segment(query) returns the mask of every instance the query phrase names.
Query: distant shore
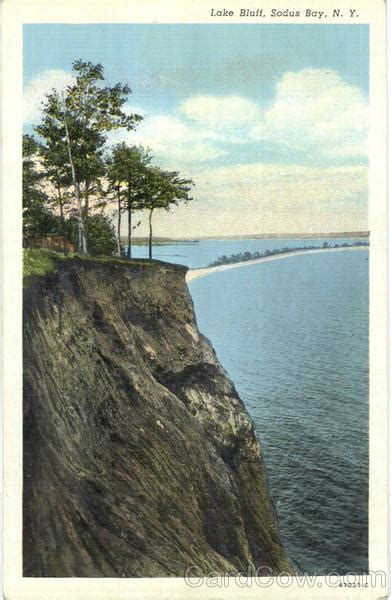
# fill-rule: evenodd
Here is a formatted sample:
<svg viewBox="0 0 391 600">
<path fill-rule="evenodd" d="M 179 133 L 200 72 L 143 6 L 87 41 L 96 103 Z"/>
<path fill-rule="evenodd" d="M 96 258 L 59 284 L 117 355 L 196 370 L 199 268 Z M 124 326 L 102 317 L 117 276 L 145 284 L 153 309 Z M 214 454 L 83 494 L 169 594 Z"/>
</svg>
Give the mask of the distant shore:
<svg viewBox="0 0 391 600">
<path fill-rule="evenodd" d="M 200 239 L 185 238 L 187 239 L 175 238 L 161 238 L 157 237 L 153 239 L 153 246 L 177 245 L 192 244 L 198 244 Z M 132 246 L 148 246 L 149 240 L 145 237 L 133 237 L 132 240 Z M 127 243 L 127 238 L 121 235 L 121 244 L 126 245 Z"/>
<path fill-rule="evenodd" d="M 164 245 L 187 244 L 195 244 L 204 241 L 223 240 L 221 241 L 250 240 L 279 239 L 327 239 L 350 238 L 365 238 L 370 236 L 368 231 L 349 231 L 344 232 L 329 232 L 307 233 L 300 233 L 296 232 L 280 234 L 274 233 L 235 235 L 195 236 L 196 237 L 182 238 L 158 237 L 154 238 L 153 243 L 156 246 Z M 132 242 L 135 246 L 144 245 L 148 245 L 148 237 L 139 236 L 133 236 Z M 126 244 L 128 239 L 124 236 L 121 236 L 121 243 Z"/>
<path fill-rule="evenodd" d="M 199 278 L 218 272 L 252 265 L 281 259 L 299 255 L 329 252 L 334 252 L 368 250 L 368 246 L 348 246 L 350 247 L 329 248 L 325 248 L 302 250 L 288 252 L 284 253 L 276 254 L 272 256 L 262 257 L 256 259 L 210 267 L 189 270 L 186 275 L 186 279 L 187 283 Z"/>
</svg>

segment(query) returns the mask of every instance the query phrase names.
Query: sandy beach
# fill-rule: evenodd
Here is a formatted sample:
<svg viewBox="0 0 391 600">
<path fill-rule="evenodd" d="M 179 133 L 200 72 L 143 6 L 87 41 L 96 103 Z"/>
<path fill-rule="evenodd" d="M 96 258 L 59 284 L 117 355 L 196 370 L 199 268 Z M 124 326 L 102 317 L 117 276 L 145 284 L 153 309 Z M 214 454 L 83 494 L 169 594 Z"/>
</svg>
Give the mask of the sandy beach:
<svg viewBox="0 0 391 600">
<path fill-rule="evenodd" d="M 295 251 L 278 254 L 240 262 L 221 265 L 212 267 L 208 267 L 196 269 L 191 269 L 187 272 L 186 277 L 187 284 L 188 283 L 198 278 L 207 276 L 213 273 L 219 272 L 266 262 L 288 258 L 294 256 L 316 253 L 349 251 L 368 250 L 368 246 L 355 246 L 351 247 L 331 248 L 312 249 Z"/>
</svg>

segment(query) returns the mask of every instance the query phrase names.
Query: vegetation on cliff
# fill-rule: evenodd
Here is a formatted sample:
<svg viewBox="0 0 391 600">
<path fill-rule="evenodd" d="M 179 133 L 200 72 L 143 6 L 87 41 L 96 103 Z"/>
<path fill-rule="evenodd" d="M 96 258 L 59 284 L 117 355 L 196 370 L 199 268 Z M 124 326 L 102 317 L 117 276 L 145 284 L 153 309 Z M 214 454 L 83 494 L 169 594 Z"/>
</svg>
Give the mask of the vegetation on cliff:
<svg viewBox="0 0 391 600">
<path fill-rule="evenodd" d="M 141 265 L 145 268 L 149 269 L 157 267 L 159 261 L 147 261 L 144 259 L 134 259 L 130 262 L 127 258 L 123 257 L 109 256 L 100 256 L 80 255 L 76 253 L 66 254 L 58 252 L 45 248 L 28 248 L 23 250 L 23 279 L 24 287 L 28 287 L 34 278 L 44 276 L 57 271 L 61 266 L 70 265 L 75 262 L 100 265 L 125 266 L 134 266 Z"/>
</svg>

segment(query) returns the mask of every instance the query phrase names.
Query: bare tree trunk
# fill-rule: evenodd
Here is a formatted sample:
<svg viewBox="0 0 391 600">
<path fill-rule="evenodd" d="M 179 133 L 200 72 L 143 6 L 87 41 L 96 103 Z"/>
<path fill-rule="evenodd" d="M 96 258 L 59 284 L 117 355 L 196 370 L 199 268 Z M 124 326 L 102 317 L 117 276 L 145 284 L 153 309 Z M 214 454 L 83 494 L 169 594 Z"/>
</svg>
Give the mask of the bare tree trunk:
<svg viewBox="0 0 391 600">
<path fill-rule="evenodd" d="M 86 219 L 88 219 L 89 213 L 89 181 L 86 181 L 85 184 L 85 199 L 84 214 Z"/>
<path fill-rule="evenodd" d="M 71 148 L 70 138 L 66 116 L 66 108 L 64 95 L 62 95 L 64 119 L 64 122 L 69 160 L 71 168 L 72 178 L 78 210 L 78 251 L 82 254 L 87 254 L 87 243 L 81 198 L 80 191 L 80 187 L 76 177 Z"/>
<path fill-rule="evenodd" d="M 118 203 L 118 211 L 117 230 L 117 255 L 121 257 L 121 206 L 121 202 L 120 187 L 118 187 L 117 191 L 118 197 L 117 195 Z"/>
<path fill-rule="evenodd" d="M 149 213 L 149 259 L 152 260 L 152 240 L 153 236 L 152 225 L 152 219 L 153 209 L 151 209 Z"/>
<path fill-rule="evenodd" d="M 132 234 L 132 205 L 130 200 L 130 196 L 129 189 L 128 190 L 128 204 L 127 208 L 128 212 L 128 239 L 127 254 L 127 258 L 131 260 L 132 254 L 132 250 L 131 246 L 132 240 L 131 238 Z"/>
<path fill-rule="evenodd" d="M 58 198 L 60 210 L 60 224 L 62 236 L 64 233 L 64 213 L 63 208 L 64 204 L 62 199 L 61 188 L 60 184 L 57 181 L 57 188 Z"/>
<path fill-rule="evenodd" d="M 64 214 L 63 207 L 64 205 L 61 192 L 61 187 L 59 182 L 57 182 L 57 189 L 58 197 L 60 212 L 60 229 L 62 238 L 63 246 L 63 253 L 65 254 L 67 253 L 65 244 L 64 229 Z"/>
</svg>

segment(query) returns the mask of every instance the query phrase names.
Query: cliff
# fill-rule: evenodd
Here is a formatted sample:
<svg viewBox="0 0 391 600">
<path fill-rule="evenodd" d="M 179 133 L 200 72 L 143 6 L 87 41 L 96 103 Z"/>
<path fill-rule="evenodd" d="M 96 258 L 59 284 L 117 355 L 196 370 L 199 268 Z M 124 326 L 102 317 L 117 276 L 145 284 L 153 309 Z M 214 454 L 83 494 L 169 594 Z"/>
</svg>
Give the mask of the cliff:
<svg viewBox="0 0 391 600">
<path fill-rule="evenodd" d="M 279 537 L 275 513 L 269 496 L 259 446 L 251 420 L 233 386 L 222 369 L 209 342 L 198 332 L 191 300 L 185 282 L 185 268 L 162 263 L 101 264 L 73 259 L 57 265 L 56 271 L 34 279 L 24 291 L 24 576 L 80 577 L 182 576 L 189 565 L 196 565 L 202 573 L 246 570 L 249 564 L 271 567 L 274 572 L 291 569 Z"/>
</svg>

